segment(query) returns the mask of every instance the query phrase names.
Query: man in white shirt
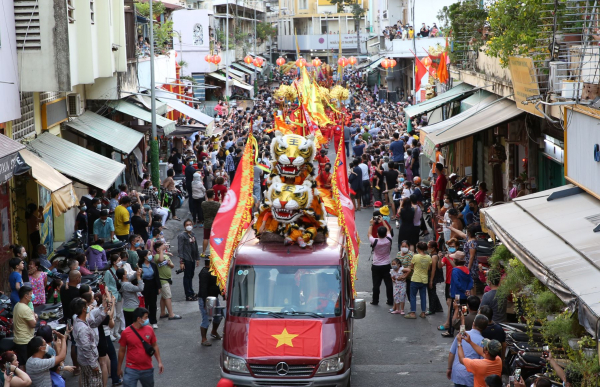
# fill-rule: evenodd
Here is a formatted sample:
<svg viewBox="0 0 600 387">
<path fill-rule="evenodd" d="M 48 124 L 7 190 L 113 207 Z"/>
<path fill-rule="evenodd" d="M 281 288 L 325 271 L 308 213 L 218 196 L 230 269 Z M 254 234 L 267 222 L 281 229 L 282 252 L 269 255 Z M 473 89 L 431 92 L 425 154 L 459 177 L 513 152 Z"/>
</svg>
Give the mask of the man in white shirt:
<svg viewBox="0 0 600 387">
<path fill-rule="evenodd" d="M 368 236 L 371 246 L 373 255 L 371 273 L 372 271 L 373 292 L 372 305 L 378 305 L 379 301 L 380 290 L 381 282 L 383 281 L 386 289 L 387 305 L 393 305 L 393 286 L 390 273 L 391 269 L 390 259 L 390 255 L 392 243 L 391 233 L 386 222 L 383 222 L 383 226 L 378 227 L 377 232 L 378 238 L 373 238 L 372 234 L 374 221 L 375 220 L 371 219 L 368 231 Z"/>
<path fill-rule="evenodd" d="M 369 176 L 369 169 L 367 163 L 370 157 L 366 153 L 361 156 L 361 162 L 359 166 L 362 172 L 362 184 L 363 188 L 362 195 L 362 199 L 363 207 L 367 207 L 370 206 L 371 200 L 371 188 Z"/>
</svg>

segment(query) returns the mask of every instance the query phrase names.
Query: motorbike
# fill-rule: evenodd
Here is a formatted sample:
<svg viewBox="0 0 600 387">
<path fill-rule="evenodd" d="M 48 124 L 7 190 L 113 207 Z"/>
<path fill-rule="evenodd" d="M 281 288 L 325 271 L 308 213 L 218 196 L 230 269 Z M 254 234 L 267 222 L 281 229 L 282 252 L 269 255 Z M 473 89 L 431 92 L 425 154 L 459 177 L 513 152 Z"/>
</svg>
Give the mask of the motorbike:
<svg viewBox="0 0 600 387">
<path fill-rule="evenodd" d="M 86 247 L 85 238 L 82 232 L 79 230 L 74 233 L 72 238 L 67 242 L 61 245 L 59 249 L 52 252 L 48 258 L 51 262 L 57 259 L 62 260 L 66 260 L 74 258 L 78 253 L 84 253 Z"/>
<path fill-rule="evenodd" d="M 179 175 L 175 175 L 173 178 L 175 182 L 175 188 L 180 191 L 183 198 L 184 199 L 188 197 L 188 192 L 186 188 L 186 182 L 185 175 L 181 174 Z"/>
</svg>

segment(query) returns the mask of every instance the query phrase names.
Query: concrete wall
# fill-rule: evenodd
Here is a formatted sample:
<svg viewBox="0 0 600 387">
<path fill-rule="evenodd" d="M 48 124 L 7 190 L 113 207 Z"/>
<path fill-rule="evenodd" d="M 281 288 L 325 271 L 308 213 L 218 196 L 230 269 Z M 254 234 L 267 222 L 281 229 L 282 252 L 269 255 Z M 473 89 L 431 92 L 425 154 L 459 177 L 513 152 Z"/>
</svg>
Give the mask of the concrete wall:
<svg viewBox="0 0 600 387">
<path fill-rule="evenodd" d="M 0 123 L 10 121 L 21 117 L 20 108 L 18 65 L 16 45 L 14 15 L 13 0 L 3 0 L 0 4 L 0 20 L 4 20 L 8 23 L 0 23 L 0 94 L 2 97 L 2 102 L 0 105 Z"/>
<path fill-rule="evenodd" d="M 491 85 L 485 90 L 504 97 L 513 94 L 511 75 L 509 69 L 501 67 L 498 59 L 488 56 L 484 53 L 480 52 L 478 57 L 475 62 L 472 70 L 461 70 L 451 67 L 451 76 L 455 78 L 477 87 L 481 87 Z M 514 100 L 513 96 L 508 98 Z"/>
<path fill-rule="evenodd" d="M 594 161 L 594 148 L 600 144 L 600 132 L 597 128 L 600 119 L 600 115 L 594 113 L 595 109 L 587 108 L 579 108 L 592 112 L 587 114 L 577 111 L 568 111 L 567 126 L 565 144 L 565 151 L 566 155 L 565 166 L 565 175 L 573 180 L 578 184 L 588 189 L 597 195 L 600 195 L 600 179 L 596 178 L 600 175 L 600 162 Z"/>
<path fill-rule="evenodd" d="M 172 50 L 169 56 L 159 56 L 155 58 L 155 84 L 160 85 L 164 83 L 173 83 L 176 76 L 176 68 L 175 70 L 176 59 L 175 54 Z M 150 67 L 150 62 L 149 58 L 139 59 L 138 68 L 138 80 L 140 89 L 149 89 L 151 84 L 150 80 L 151 76 Z"/>
<path fill-rule="evenodd" d="M 70 66 L 70 54 L 66 0 L 47 0 L 38 2 L 41 43 L 41 50 L 18 50 L 19 71 L 21 91 L 71 91 Z"/>
<path fill-rule="evenodd" d="M 182 69 L 182 75 L 189 75 L 192 73 L 205 73 L 210 71 L 210 67 L 214 68 L 214 65 L 208 63 L 203 59 L 209 52 L 209 44 L 210 40 L 209 33 L 209 28 L 210 22 L 208 10 L 178 10 L 172 13 L 173 28 L 176 33 L 174 37 L 174 48 L 178 54 L 177 61 L 183 60 L 189 64 Z M 200 26 L 202 30 L 201 41 L 196 41 L 194 37 L 194 30 L 196 26 Z"/>
</svg>

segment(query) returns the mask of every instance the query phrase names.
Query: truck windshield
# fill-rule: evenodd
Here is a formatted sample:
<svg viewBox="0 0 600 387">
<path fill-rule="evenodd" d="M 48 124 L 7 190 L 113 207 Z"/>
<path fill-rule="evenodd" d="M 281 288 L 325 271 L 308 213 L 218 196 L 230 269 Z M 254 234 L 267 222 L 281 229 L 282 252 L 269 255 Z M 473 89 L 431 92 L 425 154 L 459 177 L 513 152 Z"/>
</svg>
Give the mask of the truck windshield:
<svg viewBox="0 0 600 387">
<path fill-rule="evenodd" d="M 233 274 L 233 288 L 231 296 L 231 314 L 240 316 L 267 317 L 307 316 L 315 318 L 341 316 L 341 271 L 339 266 L 261 266 L 237 265 Z"/>
</svg>

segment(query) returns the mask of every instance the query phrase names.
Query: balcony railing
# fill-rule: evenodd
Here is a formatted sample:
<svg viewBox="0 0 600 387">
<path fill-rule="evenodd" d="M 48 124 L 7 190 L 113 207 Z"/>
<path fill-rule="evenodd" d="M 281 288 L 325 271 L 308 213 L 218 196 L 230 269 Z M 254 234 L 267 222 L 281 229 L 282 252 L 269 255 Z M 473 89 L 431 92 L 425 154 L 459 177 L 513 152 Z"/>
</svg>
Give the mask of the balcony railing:
<svg viewBox="0 0 600 387">
<path fill-rule="evenodd" d="M 234 6 L 240 7 L 244 7 L 252 10 L 256 9 L 257 12 L 265 12 L 266 10 L 264 1 L 248 0 L 233 0 L 213 0 L 212 2 L 213 6 L 223 6 L 229 3 L 230 7 L 236 8 Z"/>
</svg>

